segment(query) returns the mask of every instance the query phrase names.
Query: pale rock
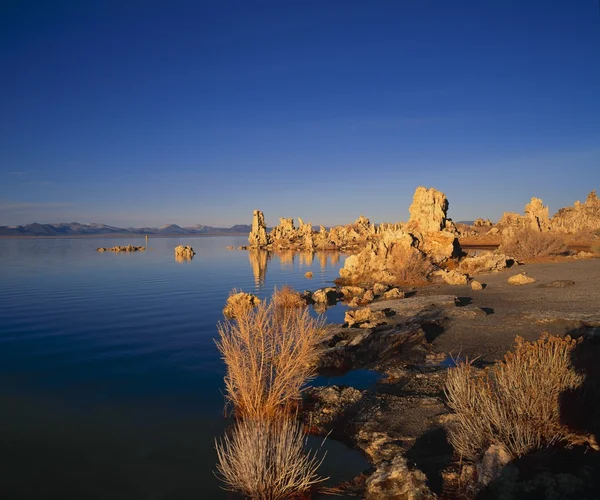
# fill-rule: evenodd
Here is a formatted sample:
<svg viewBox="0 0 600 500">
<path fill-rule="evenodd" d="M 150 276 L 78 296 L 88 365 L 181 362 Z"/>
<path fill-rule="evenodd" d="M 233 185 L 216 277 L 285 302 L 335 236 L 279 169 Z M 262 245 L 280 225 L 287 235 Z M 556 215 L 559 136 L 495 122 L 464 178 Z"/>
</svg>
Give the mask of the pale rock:
<svg viewBox="0 0 600 500">
<path fill-rule="evenodd" d="M 254 210 L 253 214 L 253 218 L 251 230 L 248 240 L 251 247 L 260 247 L 267 246 L 271 242 L 269 236 L 266 231 L 266 225 L 263 213 L 259 210 Z"/>
<path fill-rule="evenodd" d="M 413 196 L 413 201 L 409 209 L 410 215 L 408 226 L 414 229 L 418 232 L 424 233 L 440 231 L 445 228 L 446 216 L 449 204 L 445 194 L 433 188 L 427 188 L 420 186 L 416 190 Z"/>
<path fill-rule="evenodd" d="M 373 311 L 367 307 L 359 309 L 345 312 L 344 322 L 348 324 L 351 327 L 371 328 L 385 321 L 385 313 L 382 311 Z"/>
<path fill-rule="evenodd" d="M 361 301 L 363 302 L 361 303 L 369 303 L 375 300 L 375 292 L 374 294 L 373 290 L 367 290 L 362 297 Z"/>
<path fill-rule="evenodd" d="M 353 297 L 361 296 L 365 293 L 365 289 L 361 287 L 355 286 L 345 286 L 340 289 L 340 291 L 343 295 L 345 299 L 349 299 Z"/>
<path fill-rule="evenodd" d="M 316 290 L 312 295 L 312 299 L 319 304 L 334 304 L 337 300 L 338 294 L 337 290 L 333 287 L 328 287 Z"/>
<path fill-rule="evenodd" d="M 530 277 L 523 273 L 522 274 L 518 274 L 510 277 L 508 279 L 508 283 L 512 285 L 523 285 L 532 283 L 536 281 L 534 278 Z"/>
<path fill-rule="evenodd" d="M 581 204 L 578 200 L 572 207 L 561 208 L 552 218 L 550 223 L 553 230 L 570 233 L 576 233 L 582 231 L 596 231 L 600 229 L 600 200 L 597 195 L 595 189 L 589 193 L 585 202 Z"/>
<path fill-rule="evenodd" d="M 178 258 L 186 260 L 191 260 L 195 254 L 195 252 L 191 246 L 178 245 L 174 250 L 175 254 L 175 257 Z"/>
<path fill-rule="evenodd" d="M 477 471 L 478 483 L 480 487 L 484 487 L 499 477 L 506 465 L 512 461 L 511 455 L 501 446 L 493 444 L 486 451 L 481 462 L 477 467 Z"/>
<path fill-rule="evenodd" d="M 260 299 L 255 295 L 243 292 L 239 292 L 229 296 L 222 313 L 229 319 L 235 319 L 235 312 L 241 309 L 252 309 L 260 304 Z"/>
<path fill-rule="evenodd" d="M 466 275 L 459 272 L 455 270 L 449 270 L 449 271 L 441 269 L 435 272 L 434 271 L 434 275 L 439 276 L 449 285 L 466 285 L 468 282 L 468 278 Z"/>
<path fill-rule="evenodd" d="M 479 218 L 475 220 L 473 224 L 474 227 L 491 227 L 493 226 L 492 222 L 488 219 Z"/>
<path fill-rule="evenodd" d="M 393 288 L 383 294 L 383 298 L 387 300 L 394 299 L 400 299 L 405 298 L 405 293 L 397 288 Z"/>
<path fill-rule="evenodd" d="M 407 465 L 405 458 L 399 454 L 391 460 L 382 461 L 378 464 L 374 473 L 367 478 L 365 485 L 365 500 L 423 500 L 435 498 L 427 486 L 427 479 L 424 473 L 416 467 L 412 471 Z"/>
<path fill-rule="evenodd" d="M 471 282 L 471 286 L 472 290 L 477 291 L 483 290 L 483 284 L 478 281 L 474 280 Z"/>
<path fill-rule="evenodd" d="M 504 269 L 508 266 L 510 260 L 515 260 L 503 254 L 485 253 L 470 257 L 466 257 L 460 261 L 458 268 L 459 271 L 470 276 L 483 273 L 497 272 Z"/>
</svg>

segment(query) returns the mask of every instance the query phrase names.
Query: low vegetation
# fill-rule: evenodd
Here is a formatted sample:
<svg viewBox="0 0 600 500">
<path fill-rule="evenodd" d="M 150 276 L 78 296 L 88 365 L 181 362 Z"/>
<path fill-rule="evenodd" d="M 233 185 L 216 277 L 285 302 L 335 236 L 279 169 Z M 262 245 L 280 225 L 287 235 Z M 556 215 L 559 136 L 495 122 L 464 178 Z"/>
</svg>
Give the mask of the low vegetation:
<svg viewBox="0 0 600 500">
<path fill-rule="evenodd" d="M 226 435 L 222 441 L 216 443 L 218 461 L 217 472 L 228 490 L 242 493 L 251 499 L 266 500 L 288 499 L 294 494 L 304 493 L 313 486 L 325 480 L 318 475 L 317 471 L 324 458 L 318 459 L 316 454 L 305 452 L 306 439 L 300 426 L 290 415 L 274 419 L 245 419 L 237 421 L 230 435 Z"/>
<path fill-rule="evenodd" d="M 448 428 L 449 440 L 458 455 L 474 461 L 479 460 L 491 445 L 498 445 L 514 459 L 532 451 L 558 443 L 568 444 L 578 439 L 561 420 L 561 396 L 579 390 L 584 376 L 576 372 L 571 363 L 572 352 L 578 342 L 568 337 L 562 338 L 546 335 L 534 342 L 526 342 L 518 336 L 513 353 L 509 352 L 502 360 L 483 372 L 467 362 L 449 370 L 445 391 L 449 406 L 455 411 L 456 419 Z"/>
<path fill-rule="evenodd" d="M 321 462 L 314 454 L 305 453 L 305 439 L 302 429 L 294 419 L 293 410 L 305 384 L 313 376 L 318 342 L 322 336 L 323 320 L 312 318 L 301 295 L 287 286 L 274 292 L 271 300 L 249 305 L 248 300 L 233 301 L 228 319 L 218 325 L 220 336 L 217 345 L 226 365 L 225 387 L 227 403 L 232 406 L 236 421 L 229 435 L 216 442 L 218 461 L 217 471 L 226 488 L 254 499 L 275 500 L 289 498 L 294 494 L 303 493 L 322 480 L 316 472 Z"/>
<path fill-rule="evenodd" d="M 295 291 L 289 286 L 286 285 L 279 289 L 276 288 L 273 294 L 272 299 L 275 307 L 287 309 L 302 308 L 307 305 L 306 301 L 302 298 L 301 294 Z"/>
<path fill-rule="evenodd" d="M 529 228 L 524 228 L 517 231 L 511 236 L 504 237 L 500 246 L 499 251 L 511 257 L 524 261 L 542 258 L 564 255 L 568 254 L 569 250 L 561 236 L 552 233 L 542 232 Z"/>
<path fill-rule="evenodd" d="M 407 249 L 399 245 L 394 245 L 388 258 L 388 265 L 386 270 L 393 276 L 392 284 L 399 285 L 416 285 L 426 283 L 429 276 L 433 271 L 433 265 L 426 255 L 412 248 Z"/>
<path fill-rule="evenodd" d="M 225 379 L 226 397 L 238 416 L 255 418 L 276 416 L 289 410 L 291 404 L 299 398 L 302 386 L 313 376 L 317 342 L 322 335 L 323 320 L 312 318 L 307 309 L 280 307 L 282 303 L 288 304 L 287 293 L 276 292 L 272 300 L 259 303 L 255 308 L 241 307 L 235 313 L 235 319 L 229 319 L 218 325 L 220 339 L 217 344 L 227 368 Z"/>
</svg>

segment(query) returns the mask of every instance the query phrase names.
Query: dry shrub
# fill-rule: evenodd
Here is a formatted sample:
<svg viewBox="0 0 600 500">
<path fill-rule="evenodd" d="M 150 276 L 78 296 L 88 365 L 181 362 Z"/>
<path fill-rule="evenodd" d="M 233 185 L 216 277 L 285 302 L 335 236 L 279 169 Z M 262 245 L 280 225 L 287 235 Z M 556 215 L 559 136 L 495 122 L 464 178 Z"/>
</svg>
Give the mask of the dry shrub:
<svg viewBox="0 0 600 500">
<path fill-rule="evenodd" d="M 301 294 L 293 290 L 290 286 L 286 285 L 279 289 L 275 288 L 272 299 L 276 307 L 283 308 L 293 309 L 294 308 L 301 308 L 307 306 L 306 301 L 302 298 Z"/>
<path fill-rule="evenodd" d="M 591 246 L 591 252 L 600 255 L 600 242 L 593 242 Z"/>
<path fill-rule="evenodd" d="M 523 228 L 513 233 L 512 235 L 504 237 L 499 249 L 500 252 L 520 260 L 528 260 L 569 254 L 569 249 L 561 237 L 555 234 L 546 232 L 542 232 L 529 228 Z"/>
<path fill-rule="evenodd" d="M 404 284 L 409 285 L 426 283 L 428 276 L 433 272 L 433 267 L 431 262 L 426 255 L 414 248 L 406 248 L 400 245 L 393 245 L 389 252 L 386 263 L 387 263 L 386 269 L 393 277 L 393 284 Z"/>
<path fill-rule="evenodd" d="M 302 387 L 309 378 L 313 376 L 317 344 L 322 335 L 323 327 L 323 319 L 313 319 L 307 309 L 289 308 L 278 307 L 276 300 L 261 303 L 255 308 L 243 308 L 236 312 L 235 319 L 230 319 L 218 325 L 220 339 L 217 344 L 227 367 L 225 379 L 226 396 L 228 403 L 232 404 L 237 416 L 257 419 L 261 417 L 269 418 L 286 412 L 299 397 Z"/>
<path fill-rule="evenodd" d="M 224 316 L 229 319 L 233 319 L 240 315 L 244 315 L 246 311 L 250 310 L 257 306 L 261 303 L 260 299 L 254 295 L 235 289 L 233 289 L 230 293 L 223 311 Z"/>
<path fill-rule="evenodd" d="M 571 354 L 578 342 L 569 337 L 561 338 L 545 334 L 536 342 L 526 342 L 517 336 L 514 352 L 509 352 L 502 360 L 483 372 L 477 370 L 468 362 L 449 370 L 445 390 L 449 406 L 456 412 L 456 420 L 448 429 L 449 439 L 455 450 L 462 457 L 473 460 L 479 459 L 491 444 L 499 445 L 515 459 L 531 451 L 561 442 L 567 444 L 575 437 L 561 421 L 560 396 L 580 388 L 584 378 L 574 370 L 571 363 Z"/>
<path fill-rule="evenodd" d="M 221 480 L 225 483 L 227 490 L 240 492 L 250 498 L 262 500 L 276 500 L 290 498 L 293 494 L 303 493 L 327 478 L 320 478 L 317 471 L 324 458 L 318 459 L 316 453 L 305 452 L 306 441 L 300 425 L 290 416 L 276 419 L 245 419 L 237 421 L 230 436 L 226 435 L 222 441 L 215 443 L 218 459 L 217 469 Z"/>
</svg>

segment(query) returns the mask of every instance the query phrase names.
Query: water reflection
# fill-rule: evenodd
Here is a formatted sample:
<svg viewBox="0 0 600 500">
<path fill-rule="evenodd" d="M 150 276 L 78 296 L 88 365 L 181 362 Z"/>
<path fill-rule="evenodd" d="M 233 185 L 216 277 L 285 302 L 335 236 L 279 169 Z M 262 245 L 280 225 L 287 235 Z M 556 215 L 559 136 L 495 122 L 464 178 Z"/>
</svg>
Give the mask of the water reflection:
<svg viewBox="0 0 600 500">
<path fill-rule="evenodd" d="M 339 265 L 340 259 L 342 252 L 336 251 L 301 251 L 288 249 L 271 251 L 263 249 L 248 249 L 248 257 L 254 278 L 254 283 L 256 288 L 261 288 L 265 285 L 268 264 L 271 259 L 275 258 L 279 260 L 280 264 L 280 269 L 284 271 L 293 271 L 297 268 L 299 271 L 306 270 L 311 270 L 316 260 L 318 263 L 322 272 L 328 267 L 335 267 Z"/>
<path fill-rule="evenodd" d="M 269 261 L 271 257 L 271 253 L 269 251 L 261 249 L 249 249 L 248 254 L 249 260 L 251 265 L 254 277 L 255 286 L 258 288 L 262 287 L 265 281 L 268 261 Z"/>
<path fill-rule="evenodd" d="M 193 255 L 187 255 L 179 254 L 175 254 L 175 260 L 176 262 L 181 264 L 184 263 L 189 263 L 192 261 L 193 257 Z"/>
</svg>

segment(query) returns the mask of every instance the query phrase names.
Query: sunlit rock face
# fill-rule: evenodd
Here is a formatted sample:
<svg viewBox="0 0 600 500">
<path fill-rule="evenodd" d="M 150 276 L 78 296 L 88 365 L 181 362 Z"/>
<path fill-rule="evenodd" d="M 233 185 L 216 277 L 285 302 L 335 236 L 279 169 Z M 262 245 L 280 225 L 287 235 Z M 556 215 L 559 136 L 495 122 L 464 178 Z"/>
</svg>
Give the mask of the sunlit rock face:
<svg viewBox="0 0 600 500">
<path fill-rule="evenodd" d="M 574 206 L 562 208 L 551 218 L 550 225 L 553 230 L 570 233 L 574 233 L 600 230 L 600 200 L 597 195 L 595 189 L 589 193 L 585 202 L 583 203 L 576 201 Z"/>
<path fill-rule="evenodd" d="M 259 210 L 254 210 L 253 217 L 252 225 L 248 240 L 251 247 L 262 247 L 266 246 L 270 243 L 270 239 L 266 231 L 266 225 L 263 213 Z"/>
</svg>

